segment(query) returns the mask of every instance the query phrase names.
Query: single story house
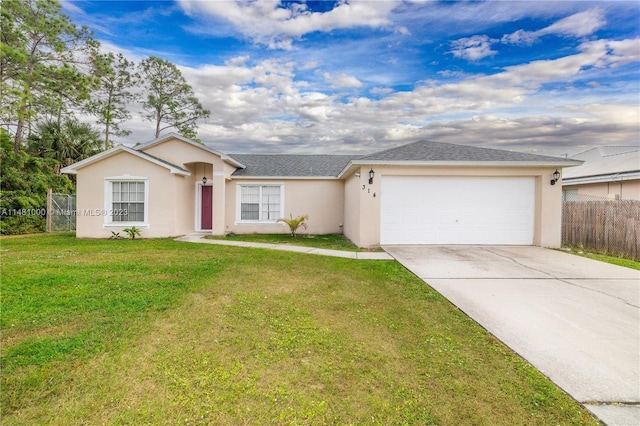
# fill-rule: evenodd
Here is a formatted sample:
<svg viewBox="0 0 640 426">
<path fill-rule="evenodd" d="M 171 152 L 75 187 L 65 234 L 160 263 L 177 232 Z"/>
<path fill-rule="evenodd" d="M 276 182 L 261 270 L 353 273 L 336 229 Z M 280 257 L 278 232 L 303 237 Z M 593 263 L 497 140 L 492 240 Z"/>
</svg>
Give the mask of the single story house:
<svg viewBox="0 0 640 426">
<path fill-rule="evenodd" d="M 587 201 L 591 199 L 606 198 L 613 200 L 621 199 L 630 200 L 640 200 L 640 146 L 603 146 L 590 149 L 570 158 L 583 161 L 582 165 L 567 170 L 564 174 L 562 183 L 563 189 L 563 199 L 570 201 Z"/>
<path fill-rule="evenodd" d="M 256 233 L 286 233 L 289 227 L 276 219 L 309 214 L 308 232 L 312 234 L 342 233 L 360 247 L 374 247 L 386 244 L 501 244 L 558 247 L 560 243 L 562 187 L 553 173 L 565 167 L 580 165 L 579 161 L 545 156 L 427 141 L 420 141 L 363 156 L 335 155 L 284 155 L 226 154 L 173 133 L 132 148 L 120 145 L 67 167 L 61 172 L 77 176 L 77 236 L 83 238 L 105 238 L 131 225 L 141 229 L 143 237 L 165 237 L 203 231 L 214 235 Z"/>
</svg>

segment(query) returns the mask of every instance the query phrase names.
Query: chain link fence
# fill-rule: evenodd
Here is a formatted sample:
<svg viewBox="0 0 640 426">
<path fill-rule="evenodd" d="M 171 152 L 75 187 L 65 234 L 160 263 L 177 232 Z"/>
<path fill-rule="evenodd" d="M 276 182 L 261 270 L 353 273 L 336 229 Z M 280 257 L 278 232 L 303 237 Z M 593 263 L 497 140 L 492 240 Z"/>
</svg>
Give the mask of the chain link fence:
<svg viewBox="0 0 640 426">
<path fill-rule="evenodd" d="M 47 199 L 47 232 L 53 233 L 58 232 L 68 232 L 76 230 L 76 195 L 53 193 L 49 192 Z"/>
<path fill-rule="evenodd" d="M 562 242 L 563 246 L 581 247 L 616 255 L 620 255 L 640 261 L 640 200 L 613 200 L 606 198 L 573 194 L 563 201 L 562 218 Z"/>
</svg>

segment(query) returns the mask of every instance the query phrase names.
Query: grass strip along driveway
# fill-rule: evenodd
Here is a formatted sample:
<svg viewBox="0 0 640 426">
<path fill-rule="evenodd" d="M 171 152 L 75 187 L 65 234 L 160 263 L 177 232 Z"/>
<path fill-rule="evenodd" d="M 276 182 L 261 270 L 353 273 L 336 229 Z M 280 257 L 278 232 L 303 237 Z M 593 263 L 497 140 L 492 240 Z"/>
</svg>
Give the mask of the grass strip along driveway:
<svg viewBox="0 0 640 426">
<path fill-rule="evenodd" d="M 169 240 L 78 240 L 69 235 L 1 238 L 2 271 L 2 373 L 1 412 L 3 424 L 456 424 L 599 424 L 584 409 L 534 369 L 395 261 L 363 261 L 267 250 L 179 243 Z"/>
<path fill-rule="evenodd" d="M 300 234 L 296 237 L 286 234 L 232 234 L 234 235 L 220 236 L 207 235 L 204 239 L 258 243 L 274 244 L 279 245 L 290 245 L 332 250 L 337 250 L 357 252 L 363 251 L 342 235 L 329 234 L 327 235 L 312 235 Z"/>
</svg>

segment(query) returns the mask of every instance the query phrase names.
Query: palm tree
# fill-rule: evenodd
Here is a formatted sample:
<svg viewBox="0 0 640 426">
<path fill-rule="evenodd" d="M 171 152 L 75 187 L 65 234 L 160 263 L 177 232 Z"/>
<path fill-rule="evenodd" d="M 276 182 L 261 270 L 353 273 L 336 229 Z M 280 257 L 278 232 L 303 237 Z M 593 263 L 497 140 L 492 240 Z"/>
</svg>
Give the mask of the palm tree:
<svg viewBox="0 0 640 426">
<path fill-rule="evenodd" d="M 73 119 L 61 123 L 57 121 L 48 121 L 41 123 L 37 126 L 36 132 L 29 139 L 28 148 L 28 152 L 33 155 L 42 158 L 55 160 L 57 164 L 56 171 L 57 173 L 61 167 L 64 167 L 89 157 L 99 152 L 102 144 L 100 134 L 89 125 L 85 123 L 81 123 L 77 120 Z"/>
<path fill-rule="evenodd" d="M 307 230 L 307 224 L 304 222 L 309 219 L 308 215 L 304 215 L 294 218 L 291 214 L 289 219 L 283 218 L 278 219 L 277 222 L 285 223 L 289 226 L 291 235 L 294 239 L 296 237 L 298 229 L 302 227 Z"/>
</svg>

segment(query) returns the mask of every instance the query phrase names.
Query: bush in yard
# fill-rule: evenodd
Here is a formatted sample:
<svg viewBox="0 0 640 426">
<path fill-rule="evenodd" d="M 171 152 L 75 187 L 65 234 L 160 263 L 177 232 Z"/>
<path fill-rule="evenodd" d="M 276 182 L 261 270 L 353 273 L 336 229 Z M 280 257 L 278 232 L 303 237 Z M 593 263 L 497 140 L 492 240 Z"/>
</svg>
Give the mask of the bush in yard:
<svg viewBox="0 0 640 426">
<path fill-rule="evenodd" d="M 124 231 L 128 236 L 129 239 L 135 239 L 137 235 L 137 237 L 141 237 L 141 230 L 138 228 L 134 226 L 131 226 L 133 227 L 123 229 L 123 233 Z"/>
<path fill-rule="evenodd" d="M 309 218 L 308 215 L 304 215 L 294 218 L 291 214 L 289 219 L 283 218 L 278 219 L 277 222 L 286 223 L 289 227 L 292 237 L 295 238 L 297 234 L 298 228 L 302 227 L 307 230 L 307 226 L 305 222 Z"/>
</svg>

